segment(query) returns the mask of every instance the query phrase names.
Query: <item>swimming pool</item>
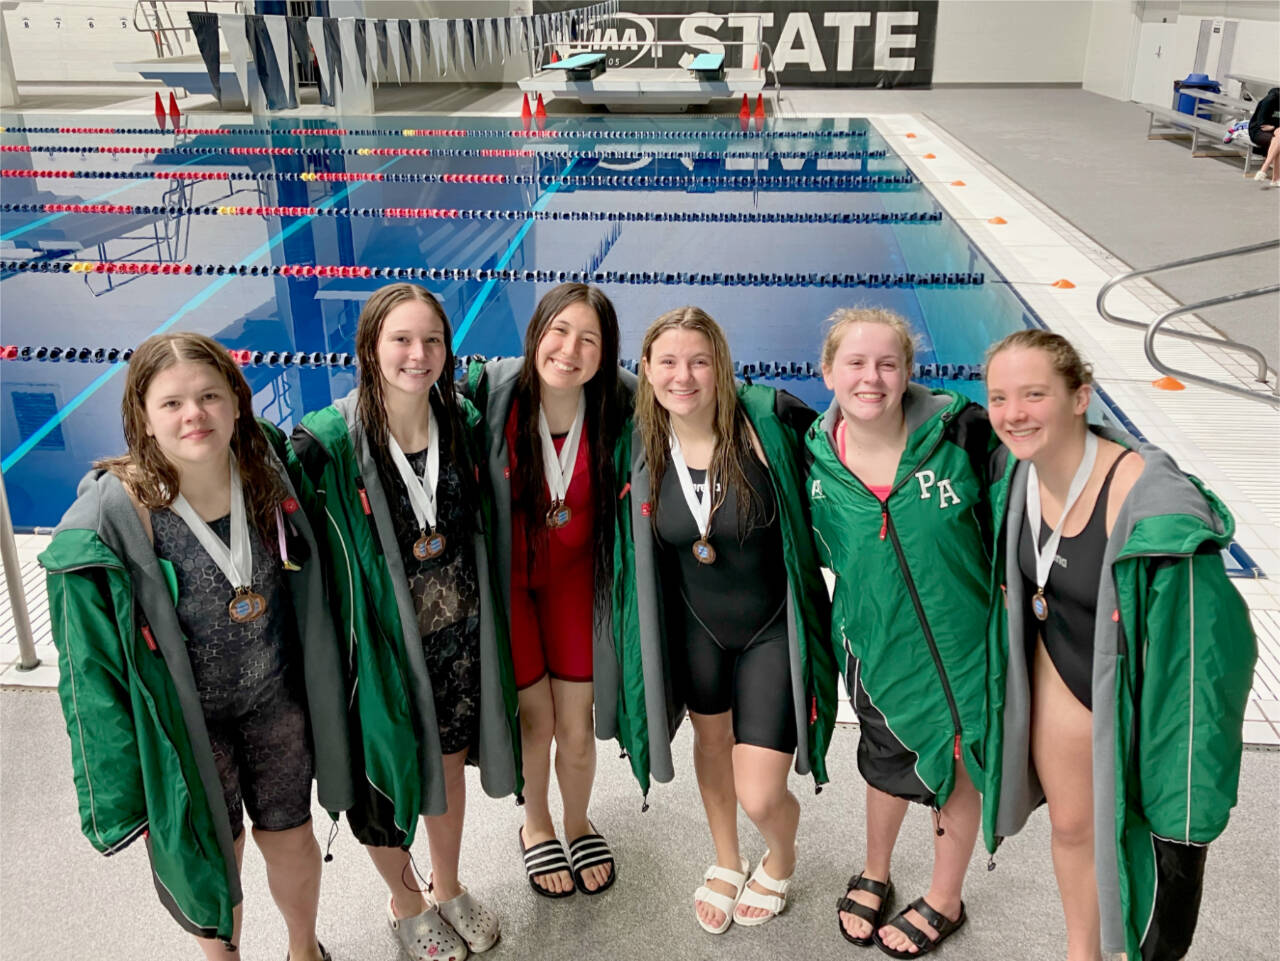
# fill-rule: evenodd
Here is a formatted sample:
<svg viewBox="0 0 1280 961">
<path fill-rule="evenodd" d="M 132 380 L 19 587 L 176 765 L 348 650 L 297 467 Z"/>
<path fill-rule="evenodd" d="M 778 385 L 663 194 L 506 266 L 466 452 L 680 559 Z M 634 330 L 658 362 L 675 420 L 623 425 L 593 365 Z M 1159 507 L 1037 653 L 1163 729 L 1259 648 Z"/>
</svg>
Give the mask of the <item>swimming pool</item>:
<svg viewBox="0 0 1280 961">
<path fill-rule="evenodd" d="M 452 321 L 458 354 L 518 354 L 523 328 L 538 298 L 561 279 L 584 279 L 601 285 L 619 308 L 623 357 L 635 358 L 643 328 L 669 307 L 697 303 L 723 324 L 743 373 L 824 407 L 830 397 L 815 373 L 823 320 L 834 308 L 862 303 L 887 306 L 906 316 L 919 336 L 920 379 L 983 396 L 976 378 L 987 343 L 1037 320 L 867 121 L 794 121 L 744 133 L 736 118 L 580 117 L 554 121 L 543 135 L 528 136 L 517 123 L 424 117 L 264 122 L 166 133 L 138 126 L 137 117 L 26 121 L 18 114 L 4 116 L 0 220 L 0 308 L 4 316 L 0 448 L 14 524 L 25 529 L 57 523 L 89 461 L 120 450 L 121 353 L 161 329 L 198 329 L 240 352 L 260 412 L 288 429 L 297 416 L 351 390 L 355 323 L 367 294 L 393 279 L 415 279 L 439 295 Z"/>
</svg>

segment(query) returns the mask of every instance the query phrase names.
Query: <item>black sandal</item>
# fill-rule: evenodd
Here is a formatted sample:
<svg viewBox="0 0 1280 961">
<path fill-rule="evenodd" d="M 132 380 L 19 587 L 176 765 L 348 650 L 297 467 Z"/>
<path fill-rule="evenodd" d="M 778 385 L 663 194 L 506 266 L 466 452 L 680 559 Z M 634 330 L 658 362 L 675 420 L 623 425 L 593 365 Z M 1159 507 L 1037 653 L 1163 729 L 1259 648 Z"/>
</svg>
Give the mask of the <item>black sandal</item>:
<svg viewBox="0 0 1280 961">
<path fill-rule="evenodd" d="M 849 943 L 862 947 L 872 946 L 875 934 L 883 922 L 893 890 L 892 881 L 881 882 L 866 878 L 860 874 L 850 878 L 846 886 L 847 892 L 861 890 L 873 894 L 881 899 L 878 907 L 874 908 L 852 900 L 847 896 L 837 899 L 837 923 L 841 934 Z M 859 938 L 850 935 L 839 918 L 839 912 L 855 915 L 871 924 L 871 935 Z"/>
<path fill-rule="evenodd" d="M 529 884 L 536 893 L 544 897 L 555 899 L 567 897 L 575 893 L 572 887 L 566 891 L 554 892 L 543 887 L 536 882 L 535 878 L 557 873 L 561 871 L 571 873 L 570 865 L 562 843 L 557 839 L 548 840 L 526 848 L 521 827 L 518 831 L 518 840 Z"/>
<path fill-rule="evenodd" d="M 611 849 L 603 837 L 597 833 L 589 833 L 570 842 L 569 849 L 569 857 L 571 864 L 571 872 L 577 889 L 585 895 L 592 896 L 600 894 L 612 887 L 617 875 L 617 867 Z M 606 882 L 594 890 L 587 888 L 583 879 L 583 872 L 590 867 L 608 865 L 611 870 Z"/>
<path fill-rule="evenodd" d="M 886 954 L 897 959 L 906 959 L 922 957 L 939 947 L 941 943 L 964 924 L 967 919 L 963 902 L 961 903 L 960 914 L 954 921 L 934 909 L 922 898 L 918 898 L 902 911 L 890 922 L 891 926 L 904 934 L 919 950 L 915 953 L 889 948 L 881 941 L 877 930 L 874 943 Z M 906 919 L 905 914 L 913 909 L 930 925 L 938 932 L 937 938 L 933 939 Z"/>
</svg>

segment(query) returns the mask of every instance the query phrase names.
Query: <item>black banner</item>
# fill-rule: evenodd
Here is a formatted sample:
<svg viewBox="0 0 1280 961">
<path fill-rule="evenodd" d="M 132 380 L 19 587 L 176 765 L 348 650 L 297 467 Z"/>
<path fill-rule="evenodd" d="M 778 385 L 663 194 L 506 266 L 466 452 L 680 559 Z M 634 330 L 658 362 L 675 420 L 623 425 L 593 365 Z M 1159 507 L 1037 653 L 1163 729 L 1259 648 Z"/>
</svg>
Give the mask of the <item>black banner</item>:
<svg viewBox="0 0 1280 961">
<path fill-rule="evenodd" d="M 674 68 L 685 65 L 700 52 L 724 53 L 726 69 L 765 67 L 772 83 L 774 67 L 783 86 L 818 87 L 928 87 L 932 81 L 938 0 L 622 0 L 620 13 L 581 32 L 580 41 L 607 45 L 580 49 L 607 49 L 609 68 L 640 67 Z M 581 0 L 534 0 L 534 14 L 551 13 L 581 7 Z M 765 48 L 755 45 L 762 38 Z"/>
</svg>

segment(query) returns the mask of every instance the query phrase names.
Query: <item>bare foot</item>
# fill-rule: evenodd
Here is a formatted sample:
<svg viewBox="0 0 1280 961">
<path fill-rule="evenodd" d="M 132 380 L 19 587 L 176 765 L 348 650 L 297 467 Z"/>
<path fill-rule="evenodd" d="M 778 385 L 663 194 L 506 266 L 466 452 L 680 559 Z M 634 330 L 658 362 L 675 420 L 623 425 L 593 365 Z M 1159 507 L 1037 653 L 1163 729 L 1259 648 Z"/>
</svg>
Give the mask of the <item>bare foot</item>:
<svg viewBox="0 0 1280 961">
<path fill-rule="evenodd" d="M 563 893 L 575 889 L 571 874 L 566 870 L 533 875 L 533 882 L 550 893 Z M 555 840 L 555 835 L 553 831 L 533 831 L 526 825 L 521 828 L 521 839 L 526 849 L 547 841 Z"/>
</svg>

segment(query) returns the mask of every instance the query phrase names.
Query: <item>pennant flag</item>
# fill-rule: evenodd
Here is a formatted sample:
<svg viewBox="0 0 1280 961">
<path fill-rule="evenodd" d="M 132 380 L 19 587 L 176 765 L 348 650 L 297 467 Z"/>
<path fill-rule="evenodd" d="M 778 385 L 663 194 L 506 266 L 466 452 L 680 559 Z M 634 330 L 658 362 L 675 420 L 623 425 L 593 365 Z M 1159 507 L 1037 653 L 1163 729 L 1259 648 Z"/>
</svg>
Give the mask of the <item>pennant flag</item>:
<svg viewBox="0 0 1280 961">
<path fill-rule="evenodd" d="M 399 36 L 399 48 L 398 61 L 402 60 L 410 82 L 414 77 L 414 46 L 412 30 L 409 20 L 402 18 L 397 21 L 397 28 Z"/>
<path fill-rule="evenodd" d="M 497 37 L 500 50 L 500 62 L 505 63 L 510 55 L 510 38 L 511 18 L 503 18 L 496 21 L 497 33 Z"/>
<path fill-rule="evenodd" d="M 344 67 L 342 49 L 340 24 L 337 18 L 327 17 L 323 19 L 323 31 L 324 47 L 328 63 L 329 75 L 332 79 L 336 74 L 337 88 L 345 85 Z"/>
<path fill-rule="evenodd" d="M 374 31 L 377 42 L 378 61 L 384 71 L 389 65 L 389 40 L 386 19 L 373 20 Z"/>
<path fill-rule="evenodd" d="M 291 109 L 297 107 L 296 87 L 294 82 L 293 65 L 290 49 L 289 33 L 286 18 L 282 15 L 267 15 L 263 17 L 274 55 L 277 73 L 281 82 L 284 104 Z"/>
<path fill-rule="evenodd" d="M 249 106 L 249 83 L 248 64 L 250 57 L 250 48 L 246 28 L 246 20 L 244 15 L 236 14 L 219 14 L 218 19 L 219 26 L 225 38 L 245 106 Z"/>
<path fill-rule="evenodd" d="M 497 45 L 497 22 L 496 18 L 489 18 L 484 21 L 486 44 L 488 55 L 488 61 L 492 62 L 501 60 L 498 54 Z"/>
<path fill-rule="evenodd" d="M 363 19 L 347 18 L 341 18 L 339 22 L 342 38 L 342 57 L 359 66 L 361 81 L 369 83 L 367 67 L 366 38 L 366 27 Z M 353 72 L 353 84 L 356 79 Z"/>
<path fill-rule="evenodd" d="M 220 57 L 218 35 L 218 14 L 203 12 L 188 12 L 189 21 L 201 56 L 209 76 L 215 98 L 221 102 Z"/>
<path fill-rule="evenodd" d="M 378 64 L 378 44 L 376 38 L 376 25 L 377 21 L 366 17 L 366 46 L 365 51 L 368 59 L 367 68 L 369 81 L 372 85 L 379 83 L 381 75 Z"/>
<path fill-rule="evenodd" d="M 294 20 L 300 21 L 303 28 L 302 42 L 309 51 L 308 57 L 314 56 L 317 73 L 317 83 L 321 104 L 335 106 L 334 79 L 326 42 L 324 26 L 325 18 L 317 17 L 300 18 L 290 18 L 291 28 Z"/>
<path fill-rule="evenodd" d="M 433 58 L 435 62 L 438 76 L 443 76 L 449 63 L 450 39 L 450 34 L 447 21 L 439 19 L 433 19 L 428 22 L 431 37 Z"/>
<path fill-rule="evenodd" d="M 429 58 L 429 42 L 424 30 L 424 22 L 418 19 L 408 20 L 410 36 L 410 47 L 412 51 L 411 61 L 416 69 L 410 73 L 413 79 L 425 79 L 425 68 Z"/>
</svg>

